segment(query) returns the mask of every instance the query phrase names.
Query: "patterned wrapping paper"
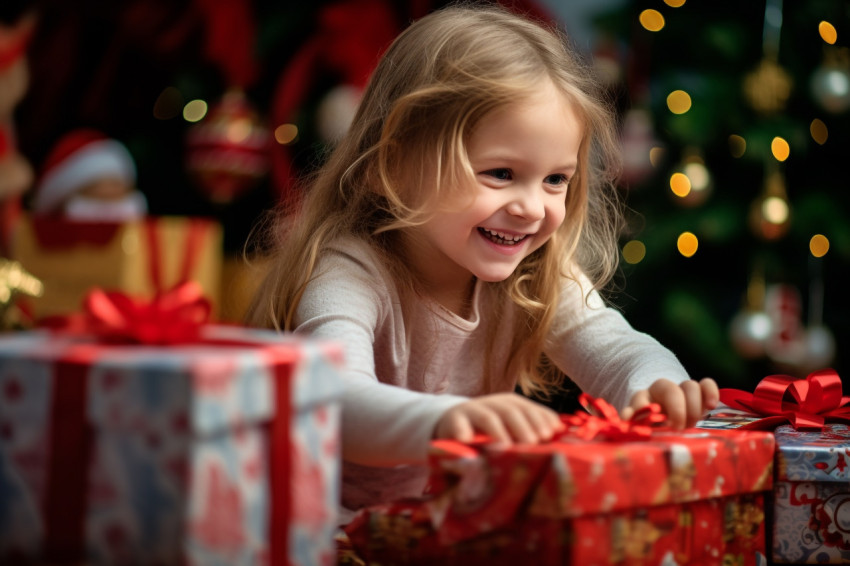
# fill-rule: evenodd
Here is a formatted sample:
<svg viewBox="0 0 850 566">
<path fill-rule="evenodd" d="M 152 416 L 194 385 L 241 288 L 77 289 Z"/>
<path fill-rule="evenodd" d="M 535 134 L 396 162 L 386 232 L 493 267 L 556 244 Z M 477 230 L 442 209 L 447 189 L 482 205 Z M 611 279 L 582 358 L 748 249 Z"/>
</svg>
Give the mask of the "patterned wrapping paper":
<svg viewBox="0 0 850 566">
<path fill-rule="evenodd" d="M 435 442 L 432 463 L 432 495 L 422 499 L 401 501 L 362 511 L 346 529 L 356 551 L 366 560 L 382 564 L 552 564 L 597 565 L 630 564 L 674 566 L 680 564 L 719 565 L 731 564 L 750 565 L 763 564 L 765 547 L 762 492 L 771 488 L 774 445 L 772 434 L 760 432 L 700 431 L 693 429 L 678 433 L 656 432 L 649 441 L 621 442 L 587 441 L 569 438 L 537 446 L 519 446 L 497 452 L 480 443 Z"/>
<path fill-rule="evenodd" d="M 803 564 L 836 564 L 850 562 L 850 428 L 847 424 L 826 423 L 822 431 L 799 431 L 788 425 L 779 425 L 774 432 L 776 443 L 774 493 L 768 500 L 773 506 L 773 524 L 769 526 L 772 536 L 772 560 L 776 563 Z M 721 406 L 696 425 L 702 428 L 737 428 L 759 420 L 754 414 Z"/>
<path fill-rule="evenodd" d="M 38 331 L 13 334 L 0 339 L 0 502 L 0 562 L 32 561 L 51 556 L 65 560 L 84 550 L 89 564 L 227 564 L 333 564 L 339 493 L 339 398 L 342 392 L 338 374 L 341 352 L 336 346 L 238 327 L 208 326 L 203 329 L 202 343 L 176 346 L 100 345 L 85 340 Z M 281 466 L 269 461 L 276 454 L 283 456 Z M 277 526 L 277 543 L 269 531 Z M 79 512 L 67 517 L 69 508 Z"/>
</svg>

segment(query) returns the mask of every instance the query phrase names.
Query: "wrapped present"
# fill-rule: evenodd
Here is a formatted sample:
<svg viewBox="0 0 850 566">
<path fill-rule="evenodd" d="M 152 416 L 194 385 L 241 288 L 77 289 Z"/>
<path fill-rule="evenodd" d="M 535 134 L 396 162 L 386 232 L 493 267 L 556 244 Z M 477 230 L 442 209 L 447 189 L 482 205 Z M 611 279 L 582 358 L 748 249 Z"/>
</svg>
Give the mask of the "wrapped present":
<svg viewBox="0 0 850 566">
<path fill-rule="evenodd" d="M 620 420 L 613 409 L 595 400 L 596 409 L 604 408 L 603 416 L 584 416 L 568 433 L 549 443 L 495 449 L 486 442 L 434 441 L 431 462 L 430 494 L 424 498 L 399 501 L 362 510 L 345 529 L 356 551 L 367 563 L 465 565 L 482 564 L 599 565 L 630 564 L 653 565 L 753 565 L 765 563 L 763 493 L 771 488 L 774 442 L 772 435 L 764 432 L 706 431 L 691 429 L 678 432 Z"/>
<path fill-rule="evenodd" d="M 178 294 L 187 284 L 149 304 L 130 301 L 122 295 L 92 293 L 84 318 L 71 320 L 65 331 L 36 330 L 13 333 L 0 339 L 0 563 L 62 563 L 164 565 L 317 565 L 334 563 L 339 491 L 339 367 L 342 350 L 334 345 L 261 330 L 198 323 L 209 306 Z M 76 326 L 82 319 L 89 333 L 83 334 Z"/>
<path fill-rule="evenodd" d="M 841 380 L 835 370 L 825 369 L 812 373 L 803 380 L 783 375 L 771 375 L 761 380 L 752 393 L 731 389 L 720 390 L 722 405 L 696 426 L 701 428 L 754 429 L 774 430 L 776 442 L 774 491 L 769 501 L 772 506 L 772 522 L 770 526 L 772 559 L 774 563 L 805 564 L 836 564 L 850 562 L 850 467 L 850 397 L 843 396 Z"/>
<path fill-rule="evenodd" d="M 171 216 L 155 217 L 121 223 L 72 221 L 61 217 L 25 216 L 16 224 L 11 253 L 12 258 L 18 261 L 44 285 L 43 294 L 37 298 L 22 299 L 22 308 L 26 308 L 34 319 L 75 312 L 88 291 L 95 287 L 120 290 L 131 295 L 151 298 L 156 292 L 168 289 L 181 282 L 191 280 L 199 283 L 217 312 L 222 274 L 222 230 L 220 224 L 210 219 Z"/>
</svg>

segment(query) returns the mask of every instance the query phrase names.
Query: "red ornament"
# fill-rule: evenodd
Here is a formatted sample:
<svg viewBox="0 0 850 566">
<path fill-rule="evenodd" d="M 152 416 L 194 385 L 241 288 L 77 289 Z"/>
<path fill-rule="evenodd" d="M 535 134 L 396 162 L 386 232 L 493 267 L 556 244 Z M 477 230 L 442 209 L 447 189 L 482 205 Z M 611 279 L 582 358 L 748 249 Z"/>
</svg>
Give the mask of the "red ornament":
<svg viewBox="0 0 850 566">
<path fill-rule="evenodd" d="M 187 138 L 187 169 L 198 186 L 214 204 L 228 204 L 253 186 L 268 173 L 269 165 L 270 134 L 268 130 L 241 92 L 235 90 L 226 93 L 220 101 L 213 106 L 205 118 L 190 129 Z"/>
</svg>

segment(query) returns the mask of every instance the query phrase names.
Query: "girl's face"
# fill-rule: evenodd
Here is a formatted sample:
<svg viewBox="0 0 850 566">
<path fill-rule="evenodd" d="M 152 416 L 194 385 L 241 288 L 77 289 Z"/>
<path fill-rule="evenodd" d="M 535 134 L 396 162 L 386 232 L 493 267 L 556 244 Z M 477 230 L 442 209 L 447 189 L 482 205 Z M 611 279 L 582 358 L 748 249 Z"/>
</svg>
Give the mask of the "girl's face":
<svg viewBox="0 0 850 566">
<path fill-rule="evenodd" d="M 468 155 L 475 176 L 471 203 L 467 198 L 454 209 L 444 205 L 426 224 L 410 230 L 409 249 L 413 265 L 428 287 L 437 293 L 460 292 L 467 289 L 472 276 L 491 282 L 504 280 L 514 271 L 522 260 L 545 243 L 563 222 L 569 181 L 576 170 L 583 128 L 571 106 L 548 80 L 545 86 L 531 97 L 496 110 L 483 118 L 472 134 L 467 147 Z"/>
</svg>

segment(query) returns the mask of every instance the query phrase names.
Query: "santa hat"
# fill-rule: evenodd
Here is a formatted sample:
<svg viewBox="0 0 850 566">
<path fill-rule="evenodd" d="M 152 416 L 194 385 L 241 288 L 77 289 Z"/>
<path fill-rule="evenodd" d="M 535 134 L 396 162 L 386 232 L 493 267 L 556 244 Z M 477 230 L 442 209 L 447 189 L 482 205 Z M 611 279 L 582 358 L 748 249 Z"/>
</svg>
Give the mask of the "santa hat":
<svg viewBox="0 0 850 566">
<path fill-rule="evenodd" d="M 136 170 L 133 158 L 125 146 L 117 140 L 108 138 L 99 131 L 88 129 L 78 129 L 67 134 L 59 140 L 45 160 L 40 178 L 31 205 L 34 213 L 45 213 L 54 212 L 69 197 L 82 187 L 94 181 L 108 177 L 116 177 L 124 180 L 130 185 L 136 185 Z"/>
</svg>

